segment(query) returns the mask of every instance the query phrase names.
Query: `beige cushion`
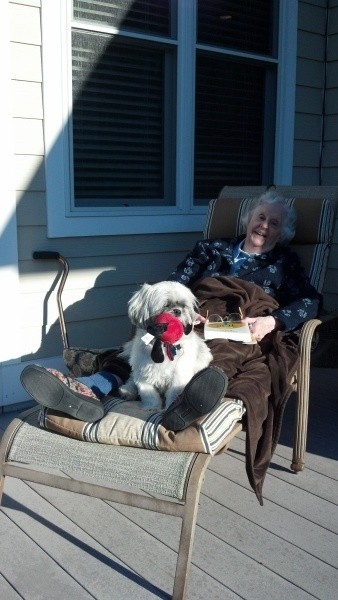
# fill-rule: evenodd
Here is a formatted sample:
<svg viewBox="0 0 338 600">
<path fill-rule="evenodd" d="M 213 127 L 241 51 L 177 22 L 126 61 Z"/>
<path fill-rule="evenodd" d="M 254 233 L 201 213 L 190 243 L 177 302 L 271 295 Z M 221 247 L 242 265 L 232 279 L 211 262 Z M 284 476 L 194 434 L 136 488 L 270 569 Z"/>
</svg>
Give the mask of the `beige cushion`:
<svg viewBox="0 0 338 600">
<path fill-rule="evenodd" d="M 124 401 L 120 398 L 110 398 L 105 401 L 105 416 L 95 423 L 86 423 L 51 410 L 45 408 L 40 411 L 39 421 L 40 427 L 80 440 L 104 444 L 142 448 L 153 450 L 199 452 L 214 455 L 222 448 L 227 437 L 238 421 L 242 419 L 245 409 L 241 400 L 225 397 L 221 404 L 212 411 L 184 430 L 176 433 L 166 429 L 161 424 L 162 414 L 156 411 L 143 411 L 138 401 Z"/>
</svg>

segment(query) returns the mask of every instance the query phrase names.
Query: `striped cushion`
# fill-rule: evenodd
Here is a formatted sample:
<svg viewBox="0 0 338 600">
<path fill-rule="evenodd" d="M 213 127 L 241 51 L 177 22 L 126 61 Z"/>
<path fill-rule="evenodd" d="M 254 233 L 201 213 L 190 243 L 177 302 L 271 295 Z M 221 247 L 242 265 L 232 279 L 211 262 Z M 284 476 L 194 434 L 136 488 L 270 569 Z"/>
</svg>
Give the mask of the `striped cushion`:
<svg viewBox="0 0 338 600">
<path fill-rule="evenodd" d="M 200 452 L 213 455 L 224 445 L 224 441 L 235 426 L 242 418 L 245 412 L 243 402 L 237 399 L 227 398 L 215 409 L 184 430 L 175 433 L 166 429 L 162 425 L 163 412 L 154 411 L 145 411 L 140 408 L 140 403 L 133 401 L 123 401 L 120 397 L 105 399 L 105 417 L 94 423 L 86 423 L 66 416 L 46 408 L 41 409 L 39 419 L 40 427 L 80 440 L 107 445 L 127 446 L 153 450 L 159 450 L 173 452 Z"/>
<path fill-rule="evenodd" d="M 333 230 L 335 211 L 335 202 L 332 198 L 310 197 L 293 197 L 284 195 L 289 204 L 294 206 L 297 214 L 297 225 L 296 234 L 290 246 L 299 255 L 301 262 L 310 278 L 312 284 L 318 291 L 322 291 Z M 241 226 L 241 219 L 250 206 L 260 193 L 264 192 L 266 188 L 253 188 L 253 193 L 243 197 L 227 196 L 223 190 L 219 198 L 210 202 L 204 233 L 204 237 L 213 239 L 233 237 L 244 232 Z"/>
</svg>

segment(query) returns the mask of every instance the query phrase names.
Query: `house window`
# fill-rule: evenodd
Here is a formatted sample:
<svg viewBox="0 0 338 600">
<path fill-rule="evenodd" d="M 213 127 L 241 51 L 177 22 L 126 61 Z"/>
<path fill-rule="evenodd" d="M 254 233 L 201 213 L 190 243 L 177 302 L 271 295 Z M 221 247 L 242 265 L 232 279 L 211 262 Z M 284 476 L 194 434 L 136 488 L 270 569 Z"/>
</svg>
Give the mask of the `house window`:
<svg viewBox="0 0 338 600">
<path fill-rule="evenodd" d="M 166 39 L 176 37 L 176 11 L 170 0 L 144 1 L 93 2 L 85 0 L 73 0 L 72 54 L 74 201 L 75 207 L 96 206 L 140 206 L 173 205 L 175 201 L 174 137 L 175 125 L 175 83 L 176 47 L 166 45 Z M 97 25 L 102 26 L 98 32 L 92 29 Z M 82 24 L 83 29 L 77 29 L 77 23 Z M 146 34 L 147 40 L 139 35 Z"/>
<path fill-rule="evenodd" d="M 44 35 L 44 72 L 46 141 L 50 151 L 47 157 L 47 196 L 50 220 L 49 235 L 76 235 L 77 228 L 86 235 L 95 234 L 95 223 L 103 225 L 102 234 L 201 230 L 207 204 L 224 185 L 255 185 L 271 183 L 274 179 L 274 153 L 277 112 L 276 94 L 282 49 L 278 42 L 279 31 L 288 23 L 276 0 L 265 0 L 255 3 L 249 0 L 101 0 L 61 0 L 57 3 L 43 2 L 42 7 Z M 51 91 L 51 43 L 56 42 L 57 20 L 64 35 L 53 48 L 54 73 L 53 90 L 59 74 L 61 108 L 57 107 Z M 51 134 L 49 98 L 58 113 L 60 127 Z M 56 169 L 63 170 L 61 179 L 57 177 Z M 60 198 L 65 198 L 65 207 L 60 206 Z M 56 204 L 56 179 L 59 198 Z M 61 52 L 55 56 L 55 47 Z"/>
</svg>

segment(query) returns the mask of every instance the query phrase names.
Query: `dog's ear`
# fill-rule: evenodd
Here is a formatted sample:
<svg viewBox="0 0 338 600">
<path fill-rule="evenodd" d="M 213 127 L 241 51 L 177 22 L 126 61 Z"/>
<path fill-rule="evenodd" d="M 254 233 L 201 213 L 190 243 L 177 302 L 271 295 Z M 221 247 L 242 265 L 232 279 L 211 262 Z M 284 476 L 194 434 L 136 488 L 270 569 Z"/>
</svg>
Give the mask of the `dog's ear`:
<svg viewBox="0 0 338 600">
<path fill-rule="evenodd" d="M 150 316 L 146 310 L 148 305 L 147 298 L 150 290 L 152 286 L 146 283 L 140 287 L 140 289 L 133 294 L 128 303 L 128 315 L 131 321 L 134 325 L 139 326 Z"/>
<path fill-rule="evenodd" d="M 193 325 L 191 323 L 187 324 L 184 328 L 184 333 L 185 335 L 189 335 L 191 332 L 193 328 Z"/>
<path fill-rule="evenodd" d="M 151 353 L 151 357 L 154 362 L 157 363 L 162 363 L 164 360 L 164 355 L 161 341 L 159 339 L 155 339 Z"/>
</svg>

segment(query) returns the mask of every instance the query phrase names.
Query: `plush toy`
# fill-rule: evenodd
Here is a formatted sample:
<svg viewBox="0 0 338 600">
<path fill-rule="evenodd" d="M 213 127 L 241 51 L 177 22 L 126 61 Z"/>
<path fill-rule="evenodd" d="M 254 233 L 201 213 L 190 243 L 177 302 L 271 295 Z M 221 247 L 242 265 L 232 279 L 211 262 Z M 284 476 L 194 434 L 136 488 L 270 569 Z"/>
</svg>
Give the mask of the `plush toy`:
<svg viewBox="0 0 338 600">
<path fill-rule="evenodd" d="M 182 336 L 185 332 L 182 322 L 170 313 L 162 313 L 151 320 L 147 327 L 148 332 L 155 337 L 155 339 L 151 353 L 151 357 L 154 362 L 159 363 L 164 361 L 164 349 L 169 360 L 173 361 L 179 346 L 175 346 L 175 344 Z"/>
</svg>

